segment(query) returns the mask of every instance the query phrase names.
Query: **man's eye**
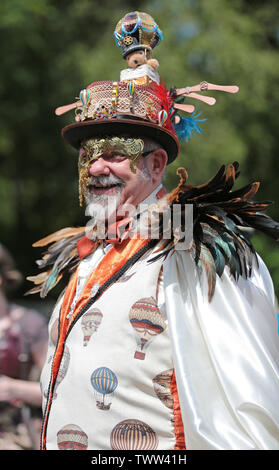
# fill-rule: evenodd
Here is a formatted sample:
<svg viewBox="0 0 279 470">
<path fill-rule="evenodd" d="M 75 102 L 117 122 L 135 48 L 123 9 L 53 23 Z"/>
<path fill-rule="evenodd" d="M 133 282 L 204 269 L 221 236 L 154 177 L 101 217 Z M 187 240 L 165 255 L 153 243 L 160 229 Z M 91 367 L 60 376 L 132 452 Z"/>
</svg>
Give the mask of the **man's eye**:
<svg viewBox="0 0 279 470">
<path fill-rule="evenodd" d="M 110 156 L 110 160 L 115 161 L 122 161 L 127 158 L 127 156 L 119 154 L 113 154 Z"/>
</svg>

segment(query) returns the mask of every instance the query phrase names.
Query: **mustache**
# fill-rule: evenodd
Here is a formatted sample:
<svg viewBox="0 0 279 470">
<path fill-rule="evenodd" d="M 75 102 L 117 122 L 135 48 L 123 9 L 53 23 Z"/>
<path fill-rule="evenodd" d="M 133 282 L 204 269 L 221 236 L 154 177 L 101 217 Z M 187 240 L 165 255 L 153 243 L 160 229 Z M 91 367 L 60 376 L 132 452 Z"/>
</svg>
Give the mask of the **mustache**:
<svg viewBox="0 0 279 470">
<path fill-rule="evenodd" d="M 116 176 L 111 174 L 112 175 L 105 176 L 107 175 L 101 175 L 96 177 L 92 176 L 90 178 L 88 186 L 103 187 L 105 187 L 118 184 L 119 185 L 124 186 L 124 181 Z"/>
</svg>

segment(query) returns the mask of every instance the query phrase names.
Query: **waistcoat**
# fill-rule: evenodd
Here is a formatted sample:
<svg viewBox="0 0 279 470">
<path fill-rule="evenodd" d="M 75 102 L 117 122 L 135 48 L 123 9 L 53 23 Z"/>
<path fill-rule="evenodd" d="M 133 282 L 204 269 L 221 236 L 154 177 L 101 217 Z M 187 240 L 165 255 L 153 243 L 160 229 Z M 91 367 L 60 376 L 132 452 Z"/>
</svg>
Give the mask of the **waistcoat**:
<svg viewBox="0 0 279 470">
<path fill-rule="evenodd" d="M 100 298 L 80 317 L 71 330 L 65 342 L 64 349 L 50 404 L 48 403 L 48 385 L 51 375 L 51 366 L 58 335 L 58 318 L 63 298 L 58 302 L 49 324 L 49 341 L 48 358 L 42 372 L 41 383 L 44 400 L 43 407 L 49 406 L 49 414 L 46 429 L 46 450 L 57 449 L 136 450 L 175 449 L 177 444 L 177 431 L 175 427 L 177 402 L 171 345 L 168 332 L 168 322 L 159 294 L 159 281 L 162 270 L 162 259 L 148 264 L 151 255 L 146 255 L 135 264 L 104 292 Z M 90 259 L 85 259 L 80 263 L 77 287 L 82 281 L 82 275 L 86 277 L 96 254 Z"/>
</svg>

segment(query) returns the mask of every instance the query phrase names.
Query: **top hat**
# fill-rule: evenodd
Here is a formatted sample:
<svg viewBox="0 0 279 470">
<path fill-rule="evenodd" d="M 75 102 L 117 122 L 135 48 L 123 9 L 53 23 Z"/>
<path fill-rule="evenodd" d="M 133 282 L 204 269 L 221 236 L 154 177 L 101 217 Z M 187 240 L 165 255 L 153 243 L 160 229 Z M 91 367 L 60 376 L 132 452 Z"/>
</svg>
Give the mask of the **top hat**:
<svg viewBox="0 0 279 470">
<path fill-rule="evenodd" d="M 62 131 L 63 138 L 76 149 L 80 148 L 81 142 L 94 136 L 98 137 L 116 135 L 142 136 L 150 138 L 161 144 L 168 154 L 168 163 L 172 162 L 176 157 L 179 151 L 179 141 L 175 134 L 170 118 L 171 112 L 171 101 L 165 88 L 154 83 L 152 87 L 138 86 L 132 81 L 128 83 L 123 82 L 104 81 L 92 83 L 80 93 L 81 106 L 76 108 L 76 122 L 65 127 Z"/>
<path fill-rule="evenodd" d="M 102 137 L 114 135 L 123 135 L 147 137 L 152 139 L 161 144 L 168 154 L 168 163 L 172 162 L 179 153 L 180 144 L 175 132 L 172 117 L 174 113 L 173 100 L 169 91 L 159 83 L 151 80 L 148 86 L 139 85 L 136 80 L 125 80 L 121 81 L 106 81 L 94 82 L 80 92 L 79 100 L 75 103 L 57 108 L 56 114 L 61 114 L 75 107 L 75 122 L 62 129 L 62 136 L 69 144 L 78 149 L 84 140 L 94 137 Z M 124 58 L 133 51 L 140 50 L 146 50 L 149 57 L 149 52 L 162 40 L 162 33 L 154 20 L 150 15 L 140 12 L 131 12 L 126 15 L 117 23 L 114 34 L 117 45 L 121 50 Z"/>
<path fill-rule="evenodd" d="M 208 83 L 204 81 L 195 86 L 169 90 L 156 79 L 154 81 L 154 70 L 147 62 L 136 69 L 126 69 L 121 71 L 121 81 L 103 81 L 91 83 L 87 88 L 81 90 L 78 100 L 74 103 L 57 108 L 55 112 L 59 115 L 75 108 L 75 122 L 62 129 L 62 135 L 69 144 L 78 149 L 84 140 L 94 137 L 98 138 L 115 135 L 147 137 L 159 142 L 168 154 L 168 163 L 172 162 L 178 155 L 180 146 L 179 142 L 186 141 L 195 133 L 201 134 L 199 123 L 206 119 L 199 119 L 194 106 L 183 102 L 185 98 L 192 98 L 200 100 L 210 105 L 215 103 L 215 98 L 202 95 L 198 93 L 210 90 L 216 90 L 234 93 L 238 91 L 238 86 L 225 86 Z M 142 50 L 151 51 L 162 39 L 162 33 L 153 18 L 148 14 L 136 11 L 126 15 L 117 23 L 114 34 L 116 42 L 124 57 L 136 50 Z M 181 117 L 177 112 L 193 113 L 188 117 Z M 149 75 L 148 79 L 142 84 L 142 73 Z"/>
</svg>

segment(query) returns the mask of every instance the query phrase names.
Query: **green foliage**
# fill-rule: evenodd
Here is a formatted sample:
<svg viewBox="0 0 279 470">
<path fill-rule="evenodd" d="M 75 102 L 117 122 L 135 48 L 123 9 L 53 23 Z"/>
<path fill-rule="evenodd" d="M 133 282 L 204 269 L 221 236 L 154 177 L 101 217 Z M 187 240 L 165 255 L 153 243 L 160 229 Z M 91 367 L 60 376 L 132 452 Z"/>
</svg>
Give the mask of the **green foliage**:
<svg viewBox="0 0 279 470">
<path fill-rule="evenodd" d="M 181 146 L 181 154 L 175 163 L 168 168 L 166 184 L 169 190 L 177 183 L 176 168 L 184 165 L 189 173 L 189 184 L 201 184 L 214 174 L 221 164 L 238 160 L 241 165 L 241 175 L 238 185 L 257 180 L 263 181 L 258 198 L 278 201 L 277 173 L 279 169 L 278 152 L 278 138 L 279 116 L 277 111 L 279 96 L 278 82 L 279 78 L 278 56 L 279 30 L 276 1 L 220 0 L 154 0 L 144 1 L 102 0 L 2 0 L 0 4 L 0 38 L 2 46 L 0 92 L 2 101 L 0 147 L 1 170 L 0 177 L 0 205 L 1 241 L 8 246 L 14 255 L 21 270 L 27 275 L 36 272 L 36 250 L 31 248 L 32 242 L 64 226 L 85 224 L 84 211 L 78 204 L 76 153 L 64 143 L 60 136 L 60 129 L 74 119 L 72 113 L 56 118 L 53 110 L 58 106 L 73 102 L 80 90 L 95 80 L 117 79 L 124 62 L 111 34 L 117 22 L 126 12 L 136 9 L 152 14 L 163 31 L 164 39 L 152 55 L 160 61 L 159 73 L 169 88 L 175 85 L 179 87 L 194 85 L 203 80 L 219 84 L 237 84 L 241 88 L 237 95 L 212 92 L 217 101 L 213 108 L 195 100 L 188 100 L 200 110 L 207 121 L 201 124 L 204 132 Z M 277 244 L 258 235 L 255 239 L 257 248 L 271 270 L 275 286 L 279 286 L 279 259 Z M 278 211 L 276 203 L 269 213 L 276 219 Z M 25 284 L 22 291 L 30 286 Z"/>
</svg>

